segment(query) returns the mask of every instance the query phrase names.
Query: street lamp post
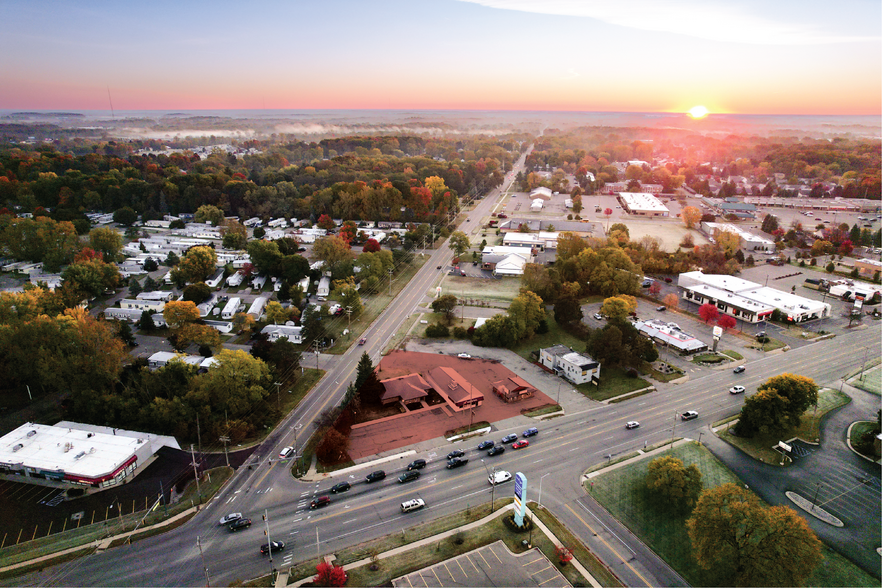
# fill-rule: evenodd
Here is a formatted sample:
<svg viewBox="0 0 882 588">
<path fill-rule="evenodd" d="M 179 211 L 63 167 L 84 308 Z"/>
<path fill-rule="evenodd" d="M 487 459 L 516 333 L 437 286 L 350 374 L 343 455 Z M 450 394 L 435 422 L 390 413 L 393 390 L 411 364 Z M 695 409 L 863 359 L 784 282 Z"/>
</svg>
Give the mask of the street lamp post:
<svg viewBox="0 0 882 588">
<path fill-rule="evenodd" d="M 540 477 L 539 491 L 537 504 L 537 508 L 541 508 L 541 503 L 542 485 L 542 481 L 546 476 L 550 475 L 550 472 L 545 474 Z"/>
<path fill-rule="evenodd" d="M 481 459 L 481 463 L 485 468 L 485 472 L 487 472 L 491 483 L 491 514 L 494 510 L 495 502 L 495 482 L 496 466 L 493 467 L 492 476 L 487 467 L 484 459 Z"/>
</svg>

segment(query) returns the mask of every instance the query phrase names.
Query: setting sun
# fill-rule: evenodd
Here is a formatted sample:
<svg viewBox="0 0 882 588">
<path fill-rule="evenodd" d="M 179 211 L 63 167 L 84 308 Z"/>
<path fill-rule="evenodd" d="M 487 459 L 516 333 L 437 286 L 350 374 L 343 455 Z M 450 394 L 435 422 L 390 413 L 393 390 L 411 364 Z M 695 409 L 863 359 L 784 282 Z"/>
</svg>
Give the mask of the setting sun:
<svg viewBox="0 0 882 588">
<path fill-rule="evenodd" d="M 693 119 L 700 119 L 706 117 L 709 113 L 706 107 L 702 106 L 701 104 L 690 109 L 688 113 Z"/>
</svg>

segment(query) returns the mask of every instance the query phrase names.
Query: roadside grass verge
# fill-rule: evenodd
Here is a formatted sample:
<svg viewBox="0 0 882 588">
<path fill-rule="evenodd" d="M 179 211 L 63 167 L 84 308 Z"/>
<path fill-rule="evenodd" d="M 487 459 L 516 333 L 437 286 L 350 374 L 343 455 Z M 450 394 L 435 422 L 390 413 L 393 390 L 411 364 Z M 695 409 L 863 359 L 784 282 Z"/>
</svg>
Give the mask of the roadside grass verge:
<svg viewBox="0 0 882 588">
<path fill-rule="evenodd" d="M 847 395 L 839 391 L 825 388 L 819 391 L 817 411 L 813 407 L 803 414 L 800 426 L 784 433 L 760 433 L 751 438 L 736 437 L 729 427 L 717 433 L 720 438 L 737 447 L 755 459 L 770 464 L 780 465 L 782 455 L 773 449 L 779 441 L 791 439 L 797 437 L 809 443 L 817 443 L 819 438 L 819 428 L 821 420 L 827 413 L 852 401 Z"/>
<path fill-rule="evenodd" d="M 490 423 L 486 421 L 479 421 L 470 425 L 466 425 L 455 429 L 448 430 L 445 434 L 447 438 L 457 435 L 467 434 L 473 431 L 489 427 Z"/>
<path fill-rule="evenodd" d="M 733 350 L 724 350 L 722 353 L 727 356 L 733 359 L 734 360 L 739 361 L 743 359 L 743 355 Z"/>
<path fill-rule="evenodd" d="M 639 377 L 631 377 L 622 369 L 618 367 L 606 367 L 601 370 L 600 383 L 596 386 L 590 383 L 581 384 L 575 387 L 582 394 L 591 399 L 601 401 L 652 386 L 649 382 Z"/>
<path fill-rule="evenodd" d="M 561 406 L 557 404 L 553 404 L 551 405 L 547 405 L 524 413 L 523 412 L 524 416 L 535 418 L 546 414 L 550 414 L 558 412 L 561 410 Z"/>
<path fill-rule="evenodd" d="M 756 349 L 766 352 L 771 351 L 785 347 L 785 343 L 777 339 L 773 338 L 769 338 L 769 341 L 763 344 L 754 342 L 747 346 L 747 348 Z"/>
<path fill-rule="evenodd" d="M 693 586 L 723 585 L 709 573 L 698 566 L 691 553 L 691 545 L 685 525 L 688 514 L 672 512 L 647 489 L 645 481 L 651 459 L 647 458 L 610 471 L 585 483 L 586 488 L 594 498 L 678 572 Z M 823 551 L 824 559 L 807 581 L 806 586 L 879 586 L 879 581 L 842 556 L 825 546 Z M 664 453 L 681 459 L 686 467 L 694 463 L 701 471 L 704 488 L 711 488 L 727 483 L 744 484 L 739 478 L 702 446 L 695 443 L 686 443 Z"/>
<path fill-rule="evenodd" d="M 876 426 L 875 421 L 857 421 L 851 428 L 849 440 L 856 451 L 861 439 L 861 436 L 874 430 Z M 870 455 L 866 456 L 871 458 L 874 456 Z"/>
</svg>

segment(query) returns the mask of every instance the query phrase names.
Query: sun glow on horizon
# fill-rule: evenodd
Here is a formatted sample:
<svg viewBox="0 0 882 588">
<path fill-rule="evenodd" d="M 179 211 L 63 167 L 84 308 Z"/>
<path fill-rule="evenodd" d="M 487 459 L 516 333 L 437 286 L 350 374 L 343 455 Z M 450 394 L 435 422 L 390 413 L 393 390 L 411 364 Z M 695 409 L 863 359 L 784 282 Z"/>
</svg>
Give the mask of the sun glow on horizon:
<svg viewBox="0 0 882 588">
<path fill-rule="evenodd" d="M 707 116 L 709 112 L 707 108 L 701 105 L 698 105 L 691 108 L 688 113 L 691 118 L 696 119 L 701 119 Z"/>
</svg>

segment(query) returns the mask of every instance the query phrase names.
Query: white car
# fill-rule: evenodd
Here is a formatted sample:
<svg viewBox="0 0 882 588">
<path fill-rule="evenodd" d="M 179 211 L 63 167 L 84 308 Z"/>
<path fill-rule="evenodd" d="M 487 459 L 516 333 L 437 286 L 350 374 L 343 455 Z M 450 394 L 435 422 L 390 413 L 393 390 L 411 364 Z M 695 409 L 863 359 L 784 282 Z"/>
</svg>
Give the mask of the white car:
<svg viewBox="0 0 882 588">
<path fill-rule="evenodd" d="M 231 513 L 226 515 L 220 519 L 218 524 L 221 526 L 226 525 L 242 518 L 242 513 Z"/>
<path fill-rule="evenodd" d="M 495 472 L 488 477 L 488 480 L 491 485 L 495 485 L 503 483 L 511 480 L 512 476 L 508 471 L 501 470 Z"/>
<path fill-rule="evenodd" d="M 730 394 L 740 394 L 745 392 L 745 387 L 740 385 L 737 385 L 730 388 L 729 391 Z"/>
<path fill-rule="evenodd" d="M 286 447 L 279 453 L 279 457 L 284 459 L 291 455 L 293 452 L 293 447 L 289 446 L 287 447 Z"/>
<path fill-rule="evenodd" d="M 458 357 L 464 359 L 471 359 L 472 356 L 469 354 L 465 353 L 462 353 L 458 354 Z"/>
<path fill-rule="evenodd" d="M 636 421 L 630 421 L 626 423 L 626 429 L 632 429 L 640 427 L 640 423 Z"/>
</svg>

